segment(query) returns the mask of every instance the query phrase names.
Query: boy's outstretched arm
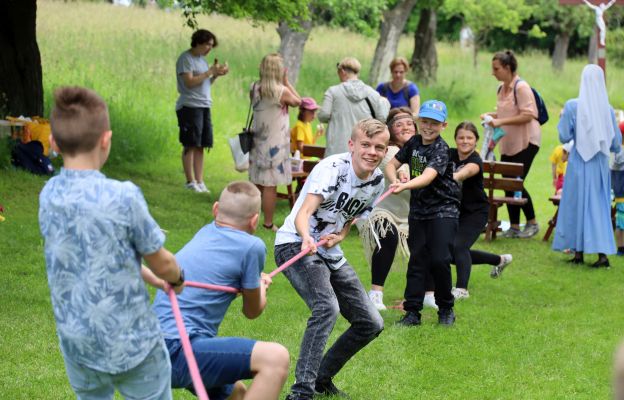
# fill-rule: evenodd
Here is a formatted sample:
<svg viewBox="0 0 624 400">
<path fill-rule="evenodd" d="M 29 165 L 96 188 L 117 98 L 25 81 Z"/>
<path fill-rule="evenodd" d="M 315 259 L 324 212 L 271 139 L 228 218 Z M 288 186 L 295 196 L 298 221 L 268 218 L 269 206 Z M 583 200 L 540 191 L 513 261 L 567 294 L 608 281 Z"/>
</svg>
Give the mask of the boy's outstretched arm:
<svg viewBox="0 0 624 400">
<path fill-rule="evenodd" d="M 421 175 L 418 176 L 407 182 L 403 183 L 398 182 L 391 185 L 394 189 L 393 193 L 397 194 L 405 190 L 409 190 L 422 188 L 428 186 L 438 175 L 437 171 L 434 168 L 426 167 Z"/>
<path fill-rule="evenodd" d="M 163 247 L 162 247 L 154 253 L 145 255 L 143 257 L 147 263 L 148 268 L 158 277 L 169 283 L 177 293 L 181 292 L 183 285 L 176 285 L 176 283 L 180 281 L 182 277 L 182 271 L 178 265 L 174 255 Z"/>
<path fill-rule="evenodd" d="M 260 282 L 260 287 L 253 289 L 242 289 L 243 305 L 242 313 L 249 319 L 256 319 L 262 312 L 266 305 L 266 290 L 272 282 L 271 277 L 265 273 L 261 273 Z"/>
</svg>

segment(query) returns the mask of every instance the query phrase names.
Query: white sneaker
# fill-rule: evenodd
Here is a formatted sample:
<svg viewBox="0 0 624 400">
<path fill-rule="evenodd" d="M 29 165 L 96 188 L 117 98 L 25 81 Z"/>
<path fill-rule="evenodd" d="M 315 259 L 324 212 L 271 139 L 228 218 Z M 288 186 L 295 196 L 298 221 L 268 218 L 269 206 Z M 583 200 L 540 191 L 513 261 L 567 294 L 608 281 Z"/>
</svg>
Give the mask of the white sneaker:
<svg viewBox="0 0 624 400">
<path fill-rule="evenodd" d="M 469 293 L 467 289 L 460 288 L 456 288 L 454 287 L 451 292 L 455 299 L 455 300 L 459 300 L 469 298 Z"/>
<path fill-rule="evenodd" d="M 371 290 L 367 293 L 370 299 L 375 306 L 377 310 L 381 311 L 387 309 L 385 305 L 383 303 L 383 292 L 381 291 L 375 290 Z"/>
<path fill-rule="evenodd" d="M 424 296 L 423 305 L 425 307 L 427 307 L 432 308 L 436 310 L 438 310 L 438 307 L 436 303 L 435 302 L 435 298 L 434 294 L 427 294 Z"/>
<path fill-rule="evenodd" d="M 501 260 L 499 264 L 493 267 L 490 274 L 491 278 L 498 278 L 502 273 L 505 267 L 513 261 L 512 255 L 510 254 L 503 254 L 501 255 L 500 256 Z"/>
<path fill-rule="evenodd" d="M 210 194 L 210 191 L 206 186 L 204 182 L 201 182 L 196 184 L 197 190 L 199 192 L 206 193 Z"/>
<path fill-rule="evenodd" d="M 196 192 L 200 192 L 199 188 L 198 187 L 196 182 L 194 181 L 187 183 L 185 185 L 186 190 L 187 189 Z"/>
</svg>

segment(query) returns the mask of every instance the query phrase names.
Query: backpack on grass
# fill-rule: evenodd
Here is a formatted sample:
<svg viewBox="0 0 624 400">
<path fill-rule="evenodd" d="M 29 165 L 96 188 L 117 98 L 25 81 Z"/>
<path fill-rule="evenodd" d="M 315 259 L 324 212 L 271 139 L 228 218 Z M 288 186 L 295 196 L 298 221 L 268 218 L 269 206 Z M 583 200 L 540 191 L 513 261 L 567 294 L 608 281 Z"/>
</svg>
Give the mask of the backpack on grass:
<svg viewBox="0 0 624 400">
<path fill-rule="evenodd" d="M 34 140 L 27 143 L 18 142 L 14 147 L 11 153 L 11 162 L 16 167 L 22 168 L 32 173 L 39 175 L 53 175 L 54 169 L 49 158 L 44 155 L 43 152 L 44 148 L 41 142 Z"/>
<path fill-rule="evenodd" d="M 534 88 L 530 86 L 530 88 L 534 96 L 538 114 L 537 118 L 536 118 L 540 125 L 544 125 L 549 119 L 548 112 L 544 101 L 542 97 L 538 91 Z M 516 87 L 519 82 L 524 80 L 518 79 L 514 85 L 514 101 L 517 106 L 517 98 Z M 500 93 L 501 89 L 502 89 L 502 85 L 500 85 L 496 93 Z"/>
</svg>

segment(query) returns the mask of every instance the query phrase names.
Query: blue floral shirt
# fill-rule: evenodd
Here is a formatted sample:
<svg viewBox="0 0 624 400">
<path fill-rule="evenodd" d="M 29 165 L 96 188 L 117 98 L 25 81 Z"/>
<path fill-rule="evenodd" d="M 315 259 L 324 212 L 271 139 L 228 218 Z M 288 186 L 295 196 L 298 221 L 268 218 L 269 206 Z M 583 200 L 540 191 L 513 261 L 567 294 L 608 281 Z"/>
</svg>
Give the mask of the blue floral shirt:
<svg viewBox="0 0 624 400">
<path fill-rule="evenodd" d="M 45 243 L 44 247 L 48 280 L 60 344 L 63 355 L 78 363 L 99 371 L 115 374 L 126 371 L 138 365 L 161 339 L 158 320 L 150 309 L 149 296 L 140 275 L 141 255 L 154 253 L 164 245 L 164 235 L 148 211 L 147 205 L 139 188 L 130 182 L 121 182 L 107 178 L 97 170 L 72 170 L 62 169 L 59 175 L 49 180 L 40 194 L 39 223 Z"/>
</svg>

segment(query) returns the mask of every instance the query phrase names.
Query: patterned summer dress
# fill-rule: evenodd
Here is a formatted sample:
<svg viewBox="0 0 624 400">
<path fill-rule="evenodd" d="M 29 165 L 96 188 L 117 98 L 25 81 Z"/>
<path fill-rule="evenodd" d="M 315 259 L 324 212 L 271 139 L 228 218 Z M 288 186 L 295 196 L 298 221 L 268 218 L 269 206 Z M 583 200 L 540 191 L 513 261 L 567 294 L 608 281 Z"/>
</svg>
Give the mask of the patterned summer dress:
<svg viewBox="0 0 624 400">
<path fill-rule="evenodd" d="M 280 104 L 279 100 L 285 88 L 281 86 L 279 95 L 277 99 L 261 99 L 259 91 L 259 85 L 255 85 L 253 95 L 253 125 L 252 129 L 254 133 L 253 144 L 250 154 L 249 178 L 252 183 L 267 186 L 274 186 L 292 183 L 290 160 L 290 137 L 288 107 Z"/>
</svg>

